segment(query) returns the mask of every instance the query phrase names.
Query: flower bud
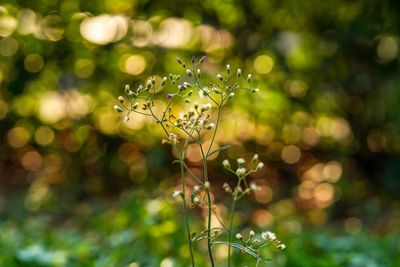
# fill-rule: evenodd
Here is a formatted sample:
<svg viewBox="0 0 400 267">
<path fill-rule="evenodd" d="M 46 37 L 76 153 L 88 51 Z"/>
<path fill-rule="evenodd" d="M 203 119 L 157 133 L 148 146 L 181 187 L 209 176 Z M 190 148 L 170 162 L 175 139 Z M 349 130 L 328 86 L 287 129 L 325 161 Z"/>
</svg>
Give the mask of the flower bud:
<svg viewBox="0 0 400 267">
<path fill-rule="evenodd" d="M 207 181 L 204 183 L 204 187 L 208 189 L 209 187 L 210 189 L 210 183 L 211 182 Z"/>
<path fill-rule="evenodd" d="M 237 232 L 236 237 L 238 240 L 242 240 L 243 238 L 243 237 L 239 232 L 238 234 Z"/>
<path fill-rule="evenodd" d="M 191 61 L 192 64 L 196 63 L 195 62 L 195 58 L 196 57 L 192 56 Z"/>
<path fill-rule="evenodd" d="M 228 95 L 228 98 L 233 98 L 235 94 L 232 92 Z"/>
<path fill-rule="evenodd" d="M 237 69 L 236 77 L 237 76 L 239 79 L 241 77 L 242 73 L 241 69 Z"/>
<path fill-rule="evenodd" d="M 130 116 L 126 115 L 123 120 L 124 122 L 128 122 L 129 121 L 129 117 Z"/>
<path fill-rule="evenodd" d="M 122 112 L 123 112 L 122 108 L 117 105 L 114 105 L 114 110 L 121 113 Z"/>
<path fill-rule="evenodd" d="M 224 159 L 226 160 L 223 160 L 222 165 L 223 165 L 225 169 L 230 169 L 231 167 L 230 163 L 228 159 Z"/>
<path fill-rule="evenodd" d="M 223 81 L 223 76 L 221 74 L 217 74 L 217 78 L 221 81 Z"/>
<path fill-rule="evenodd" d="M 244 176 L 246 173 L 246 169 L 243 167 L 241 167 L 236 170 L 236 174 L 239 176 Z"/>
<path fill-rule="evenodd" d="M 245 162 L 246 161 L 242 158 L 238 158 L 237 161 L 238 165 L 243 165 Z"/>
<path fill-rule="evenodd" d="M 192 75 L 192 71 L 190 69 L 186 69 L 186 72 L 189 77 L 193 76 Z"/>
<path fill-rule="evenodd" d="M 264 166 L 264 163 L 263 162 L 259 162 L 256 168 L 256 172 L 257 171 L 261 170 Z"/>
<path fill-rule="evenodd" d="M 231 70 L 231 68 L 229 64 L 227 65 L 226 66 L 226 70 L 227 74 L 230 74 Z"/>
<path fill-rule="evenodd" d="M 258 154 L 255 154 L 252 159 L 252 162 L 253 164 L 256 163 L 259 158 Z"/>
<path fill-rule="evenodd" d="M 200 78 L 201 76 L 201 70 L 199 69 L 198 68 L 196 72 L 197 74 L 197 78 Z"/>
<path fill-rule="evenodd" d="M 121 96 L 119 96 L 118 99 L 121 104 L 124 103 L 124 98 Z"/>
<path fill-rule="evenodd" d="M 167 77 L 163 77 L 161 84 L 161 86 L 164 86 L 165 85 L 167 81 Z"/>
<path fill-rule="evenodd" d="M 208 58 L 204 55 L 200 58 L 199 63 L 202 63 Z"/>
<path fill-rule="evenodd" d="M 258 93 L 259 91 L 259 89 L 258 88 L 255 88 L 251 89 L 251 92 L 254 93 Z"/>
<path fill-rule="evenodd" d="M 247 78 L 247 82 L 250 83 L 252 78 L 252 75 L 250 74 L 248 74 Z"/>
<path fill-rule="evenodd" d="M 249 234 L 250 238 L 254 237 L 255 233 L 252 229 Z"/>
<path fill-rule="evenodd" d="M 176 61 L 180 64 L 182 65 L 183 64 L 180 58 L 178 57 L 176 57 Z"/>
<path fill-rule="evenodd" d="M 278 249 L 283 250 L 287 247 L 283 244 L 281 244 L 277 246 Z"/>
<path fill-rule="evenodd" d="M 213 123 L 211 123 L 207 125 L 206 128 L 206 129 L 211 130 L 209 129 L 214 129 L 215 128 L 215 124 Z"/>
<path fill-rule="evenodd" d="M 140 104 L 137 102 L 133 105 L 133 109 L 137 109 Z"/>
<path fill-rule="evenodd" d="M 202 112 L 209 110 L 211 108 L 211 104 L 209 103 L 208 103 L 204 105 L 201 109 Z"/>
</svg>

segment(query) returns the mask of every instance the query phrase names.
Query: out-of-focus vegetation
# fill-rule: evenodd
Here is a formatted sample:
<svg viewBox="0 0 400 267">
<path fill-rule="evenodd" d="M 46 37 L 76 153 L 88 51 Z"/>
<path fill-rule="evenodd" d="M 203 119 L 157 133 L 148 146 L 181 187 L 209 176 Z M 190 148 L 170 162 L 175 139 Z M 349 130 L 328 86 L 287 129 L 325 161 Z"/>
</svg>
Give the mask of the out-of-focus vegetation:
<svg viewBox="0 0 400 267">
<path fill-rule="evenodd" d="M 154 74 L 159 76 L 180 70 L 174 59 L 206 54 L 208 58 L 204 71 L 216 74 L 225 63 L 251 71 L 259 82 L 259 102 L 244 96 L 236 100 L 223 115 L 223 133 L 217 144 L 234 143 L 232 148 L 212 161 L 211 175 L 217 185 L 230 180 L 219 165 L 223 158 L 251 157 L 243 151 L 256 151 L 267 165 L 263 172 L 253 177 L 264 189 L 239 205 L 238 219 L 246 225 L 277 230 L 288 245 L 287 253 L 274 260 L 273 264 L 285 266 L 395 266 L 400 263 L 396 252 L 400 247 L 395 231 L 399 224 L 400 150 L 399 7 L 397 1 L 269 1 L 265 0 L 145 1 L 124 0 L 90 1 L 60 0 L 25 1 L 5 0 L 0 3 L 0 209 L 0 262 L 5 266 L 123 266 L 136 262 L 142 266 L 177 266 L 187 251 L 181 229 L 179 209 L 170 196 L 178 182 L 177 170 L 168 147 L 160 144 L 161 133 L 153 127 L 151 121 L 137 117 L 124 124 L 112 108 L 125 83 L 134 85 Z M 223 189 L 214 191 L 219 210 L 225 212 Z M 194 171 L 200 171 L 197 154 L 188 152 L 188 160 Z"/>
</svg>

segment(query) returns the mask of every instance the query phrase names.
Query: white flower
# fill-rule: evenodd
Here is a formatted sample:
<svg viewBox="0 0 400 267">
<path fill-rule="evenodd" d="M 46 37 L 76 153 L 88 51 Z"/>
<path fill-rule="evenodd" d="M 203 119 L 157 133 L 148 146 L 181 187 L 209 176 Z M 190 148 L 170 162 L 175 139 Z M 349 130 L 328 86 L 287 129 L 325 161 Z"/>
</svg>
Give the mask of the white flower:
<svg viewBox="0 0 400 267">
<path fill-rule="evenodd" d="M 208 129 L 212 129 L 215 128 L 215 124 L 213 123 L 209 123 L 211 124 L 208 124 L 206 128 Z"/>
<path fill-rule="evenodd" d="M 246 174 L 246 168 L 241 167 L 237 169 L 236 172 L 237 175 L 242 176 Z"/>
<path fill-rule="evenodd" d="M 255 233 L 252 229 L 249 233 L 249 236 L 252 237 L 256 234 Z"/>
<path fill-rule="evenodd" d="M 237 239 L 242 240 L 243 238 L 243 236 L 239 233 L 237 233 L 236 236 Z"/>
<path fill-rule="evenodd" d="M 236 95 L 232 92 L 231 92 L 228 97 L 229 98 L 235 97 L 233 96 Z"/>
<path fill-rule="evenodd" d="M 276 240 L 276 236 L 273 232 L 267 231 L 266 232 L 262 232 L 261 237 L 265 240 L 272 240 L 270 241 Z"/>
</svg>

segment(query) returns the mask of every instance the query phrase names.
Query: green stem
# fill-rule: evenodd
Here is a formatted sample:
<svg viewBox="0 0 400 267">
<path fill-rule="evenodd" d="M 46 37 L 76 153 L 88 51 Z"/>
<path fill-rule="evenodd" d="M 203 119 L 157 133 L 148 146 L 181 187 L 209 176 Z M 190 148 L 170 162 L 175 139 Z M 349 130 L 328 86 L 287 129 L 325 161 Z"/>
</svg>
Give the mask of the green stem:
<svg viewBox="0 0 400 267">
<path fill-rule="evenodd" d="M 187 211 L 187 207 L 185 193 L 186 189 L 185 188 L 185 175 L 184 170 L 183 161 L 181 158 L 180 163 L 180 164 L 182 183 L 182 190 L 183 198 L 182 196 L 183 202 L 183 209 L 184 219 L 186 227 L 187 234 L 188 238 L 189 250 L 191 259 L 191 263 L 192 267 L 195 267 L 195 263 L 194 258 L 192 244 L 190 226 L 189 228 L 189 223 Z"/>
<path fill-rule="evenodd" d="M 235 191 L 233 199 L 230 210 L 229 224 L 228 239 L 229 244 L 228 247 L 228 267 L 230 267 L 231 263 L 231 248 L 230 244 L 232 243 L 232 236 L 233 228 L 232 230 L 233 224 L 233 217 L 236 206 L 237 198 L 237 191 Z"/>
<path fill-rule="evenodd" d="M 211 264 L 212 267 L 216 266 L 215 265 L 212 252 L 211 228 L 212 209 L 211 205 L 212 205 L 211 201 L 211 197 L 209 187 L 206 191 L 207 197 L 208 212 L 207 231 L 207 240 L 208 252 Z M 199 145 L 202 156 L 203 162 L 203 166 L 204 178 L 205 182 L 209 182 L 208 181 L 207 158 L 202 147 L 200 141 L 200 145 Z"/>
</svg>

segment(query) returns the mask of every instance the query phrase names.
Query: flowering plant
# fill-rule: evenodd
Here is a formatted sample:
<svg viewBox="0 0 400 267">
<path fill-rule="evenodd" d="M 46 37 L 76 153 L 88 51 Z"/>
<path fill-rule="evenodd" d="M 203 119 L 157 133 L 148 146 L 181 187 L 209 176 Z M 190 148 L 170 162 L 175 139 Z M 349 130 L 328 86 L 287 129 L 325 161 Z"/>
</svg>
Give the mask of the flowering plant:
<svg viewBox="0 0 400 267">
<path fill-rule="evenodd" d="M 127 100 L 123 96 L 118 97 L 120 104 L 113 107 L 116 111 L 124 114 L 124 121 L 128 121 L 133 114 L 151 117 L 161 128 L 165 135 L 163 142 L 171 145 L 178 158 L 181 174 L 181 188 L 172 195 L 181 198 L 190 254 L 191 265 L 195 267 L 194 241 L 206 240 L 209 260 L 211 266 L 215 266 L 212 246 L 220 244 L 228 246 L 228 267 L 231 263 L 231 248 L 236 248 L 254 257 L 257 261 L 257 265 L 266 260 L 261 257 L 260 250 L 267 245 L 272 245 L 279 249 L 284 249 L 285 247 L 272 232 L 263 232 L 258 239 L 254 231 L 250 231 L 248 239 L 244 240 L 240 233 L 236 233 L 236 238 L 240 242 L 233 242 L 233 215 L 235 211 L 237 201 L 252 191 L 260 190 L 257 185 L 249 182 L 249 175 L 262 169 L 264 165 L 255 154 L 248 167 L 244 158 L 237 158 L 237 168 L 232 168 L 230 161 L 226 159 L 222 163 L 223 167 L 237 177 L 237 184 L 232 188 L 227 182 L 223 186 L 224 190 L 232 196 L 232 202 L 227 223 L 217 215 L 212 199 L 211 181 L 208 170 L 208 161 L 211 156 L 229 148 L 229 145 L 213 149 L 220 124 L 222 110 L 226 105 L 240 90 L 252 93 L 257 93 L 259 89 L 251 87 L 252 81 L 252 75 L 248 74 L 246 78 L 242 77 L 242 72 L 239 68 L 233 74 L 230 65 L 226 65 L 225 73 L 216 75 L 216 80 L 205 84 L 202 79 L 202 72 L 199 66 L 207 60 L 204 55 L 198 60 L 193 56 L 189 66 L 179 58 L 175 58 L 185 71 L 184 77 L 178 74 L 172 74 L 157 81 L 154 77 L 141 84 L 134 90 L 127 84 L 125 88 Z M 189 212 L 189 207 L 199 207 L 207 210 L 206 230 L 196 234 L 191 231 Z M 186 161 L 186 150 L 192 144 L 198 146 L 201 155 L 203 171 L 201 175 L 195 174 L 188 165 Z M 160 109 L 155 103 L 154 98 L 167 87 L 169 91 L 166 95 L 167 104 Z M 196 185 L 187 193 L 187 173 Z M 178 103 L 186 106 L 183 112 L 175 114 L 175 107 Z M 212 227 L 212 218 L 214 214 L 220 223 L 222 227 Z M 205 143 L 205 133 L 211 131 L 211 137 L 210 141 Z M 198 98 L 204 103 L 192 102 Z M 224 234 L 228 236 L 226 241 L 222 239 Z"/>
</svg>

